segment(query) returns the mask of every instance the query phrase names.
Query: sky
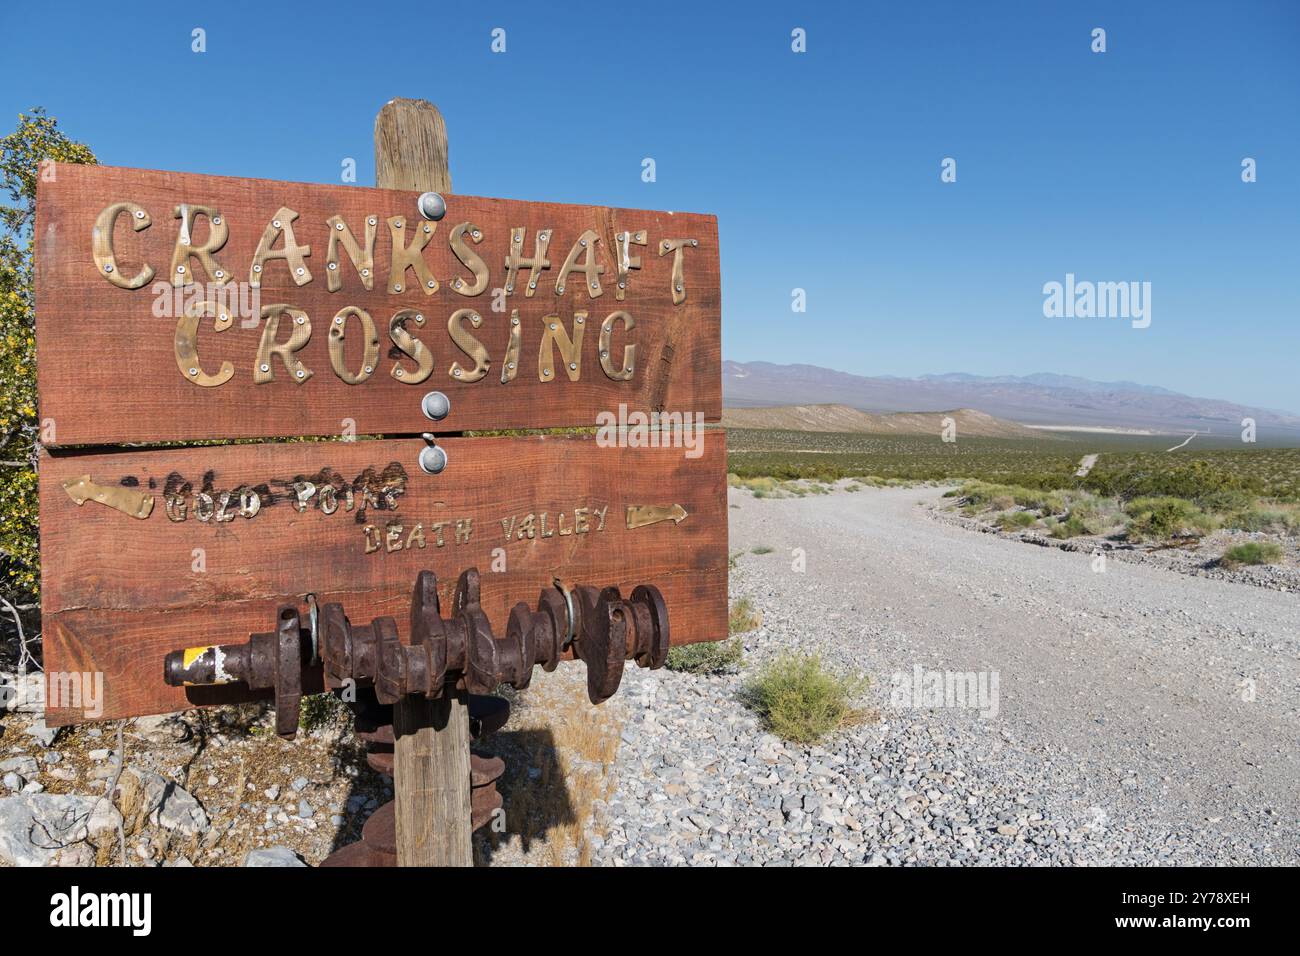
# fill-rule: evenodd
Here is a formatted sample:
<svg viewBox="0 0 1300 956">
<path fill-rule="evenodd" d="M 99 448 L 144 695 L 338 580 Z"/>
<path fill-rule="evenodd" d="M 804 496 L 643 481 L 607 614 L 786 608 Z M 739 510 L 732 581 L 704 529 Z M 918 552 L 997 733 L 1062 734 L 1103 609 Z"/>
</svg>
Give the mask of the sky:
<svg viewBox="0 0 1300 956">
<path fill-rule="evenodd" d="M 345 160 L 355 160 L 359 185 L 373 184 L 373 120 L 394 95 L 429 99 L 447 118 L 453 190 L 461 194 L 711 213 L 719 217 L 723 287 L 723 354 L 729 360 L 813 364 L 865 375 L 1058 373 L 1163 386 L 1187 393 L 1300 412 L 1300 2 L 1137 2 L 705 3 L 264 3 L 4 3 L 0 10 L 0 130 L 10 130 L 18 112 L 41 106 L 110 165 L 325 183 L 339 183 Z M 1093 282 L 1150 282 L 1150 326 L 1136 329 L 1128 319 L 1045 317 L 1043 285 L 1068 275 Z M 956 182 L 941 182 L 942 162 L 956 160 Z M 1255 160 L 1256 182 L 1241 181 L 1246 157 Z M 1106 52 L 1093 52 L 1095 28 L 1105 29 Z M 194 29 L 204 30 L 206 52 L 192 51 Z M 644 159 L 654 159 L 655 182 L 642 181 Z M 804 289 L 806 312 L 792 310 L 795 289 Z M 493 30 L 504 30 L 505 52 L 493 52 Z M 792 50 L 794 30 L 804 30 L 806 51 Z"/>
</svg>

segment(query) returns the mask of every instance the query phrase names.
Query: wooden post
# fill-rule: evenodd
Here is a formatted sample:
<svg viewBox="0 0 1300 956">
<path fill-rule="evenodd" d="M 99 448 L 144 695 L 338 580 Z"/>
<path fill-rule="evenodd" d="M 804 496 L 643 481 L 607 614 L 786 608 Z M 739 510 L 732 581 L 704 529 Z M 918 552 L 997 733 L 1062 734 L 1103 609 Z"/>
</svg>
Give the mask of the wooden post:
<svg viewBox="0 0 1300 956">
<path fill-rule="evenodd" d="M 399 866 L 472 866 L 470 789 L 470 733 L 466 695 L 448 687 L 442 700 L 434 701 L 411 695 L 394 704 L 394 779 L 397 859 Z M 438 109 L 428 101 L 397 98 L 384 105 L 375 121 L 376 186 L 381 188 L 448 193 L 451 189 L 445 124 Z M 416 218 L 414 204 L 410 216 Z"/>
</svg>

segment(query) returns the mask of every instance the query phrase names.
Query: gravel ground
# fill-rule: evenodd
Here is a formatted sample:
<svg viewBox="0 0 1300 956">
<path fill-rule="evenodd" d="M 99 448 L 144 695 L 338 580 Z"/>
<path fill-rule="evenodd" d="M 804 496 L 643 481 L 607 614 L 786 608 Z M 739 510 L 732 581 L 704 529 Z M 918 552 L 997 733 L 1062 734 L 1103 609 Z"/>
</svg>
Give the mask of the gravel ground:
<svg viewBox="0 0 1300 956">
<path fill-rule="evenodd" d="M 1297 768 L 1300 600 L 1293 595 L 1114 561 L 1098 574 L 1089 555 L 1034 547 L 929 519 L 943 489 L 887 489 L 773 500 L 732 491 L 733 599 L 747 595 L 763 614 L 763 626 L 746 636 L 747 669 L 782 650 L 817 650 L 831 664 L 871 676 L 878 721 L 843 731 L 818 748 L 785 744 L 764 732 L 736 699 L 744 674 L 705 678 L 682 674 L 631 672 L 620 694 L 629 708 L 616 765 L 617 788 L 599 818 L 595 863 L 840 864 L 1296 864 L 1298 857 Z M 910 674 L 922 670 L 998 673 L 997 716 L 968 707 L 895 707 L 893 674 Z M 804 549 L 806 571 L 793 571 L 796 547 Z"/>
</svg>

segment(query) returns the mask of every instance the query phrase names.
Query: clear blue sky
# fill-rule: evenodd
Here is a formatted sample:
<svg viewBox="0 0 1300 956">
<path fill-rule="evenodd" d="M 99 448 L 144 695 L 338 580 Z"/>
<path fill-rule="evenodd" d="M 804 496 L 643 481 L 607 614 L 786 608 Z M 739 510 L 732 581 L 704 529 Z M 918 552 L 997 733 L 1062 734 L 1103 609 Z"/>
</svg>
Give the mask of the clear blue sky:
<svg viewBox="0 0 1300 956">
<path fill-rule="evenodd" d="M 23 109 L 42 104 L 108 164 L 335 183 L 345 156 L 357 159 L 359 183 L 373 183 L 372 124 L 377 108 L 394 95 L 437 102 L 448 122 L 454 188 L 463 193 L 716 213 L 722 235 L 725 358 L 818 364 L 861 374 L 1062 372 L 1098 379 L 1124 379 L 1300 412 L 1300 2 L 989 2 L 728 4 L 735 16 L 706 3 L 553 4 L 161 3 L 9 3 L 0 10 L 3 128 Z M 1069 272 L 1082 279 L 1151 281 L 1153 324 L 1140 332 L 1121 320 L 1044 319 L 1041 286 Z M 1239 163 L 1256 158 L 1259 182 L 1242 184 Z M 940 183 L 942 158 L 957 159 L 957 183 Z M 1090 31 L 1106 28 L 1108 52 L 1092 54 Z M 807 289 L 808 312 L 790 312 L 794 287 Z M 207 30 L 207 53 L 190 52 L 194 27 Z M 794 27 L 807 29 L 807 53 L 790 51 Z M 491 53 L 491 30 L 505 28 L 507 53 Z M 642 158 L 656 159 L 657 183 L 641 182 Z"/>
</svg>

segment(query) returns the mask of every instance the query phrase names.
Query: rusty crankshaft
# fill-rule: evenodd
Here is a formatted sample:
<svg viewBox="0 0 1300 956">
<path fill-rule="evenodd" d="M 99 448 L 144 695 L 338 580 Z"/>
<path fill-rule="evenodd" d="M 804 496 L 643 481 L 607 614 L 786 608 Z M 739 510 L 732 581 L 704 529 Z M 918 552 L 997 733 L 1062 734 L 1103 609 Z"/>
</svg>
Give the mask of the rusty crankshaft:
<svg viewBox="0 0 1300 956">
<path fill-rule="evenodd" d="M 448 685 L 473 694 L 487 694 L 500 684 L 527 688 L 535 665 L 552 671 L 568 650 L 586 664 L 588 696 L 597 705 L 614 694 L 620 683 L 625 660 L 632 659 L 641 667 L 661 668 L 669 648 L 667 611 L 659 590 L 642 584 L 625 600 L 616 587 L 569 586 L 559 581 L 541 592 L 535 611 L 520 601 L 510 612 L 504 636 L 498 638 L 481 606 L 478 569 L 471 568 L 460 574 L 449 618 L 441 617 L 435 574 L 423 570 L 417 578 L 411 607 L 410 644 L 401 643 L 393 617 L 378 617 L 365 626 L 351 623 L 340 604 L 312 605 L 305 628 L 299 608 L 287 604 L 278 610 L 274 632 L 251 635 L 246 643 L 189 648 L 166 655 L 163 678 L 172 686 L 243 682 L 255 690 L 274 689 L 277 733 L 290 738 L 297 732 L 304 668 L 321 662 L 327 687 L 338 690 L 350 684 L 372 686 L 379 701 L 388 705 L 411 693 L 439 699 Z"/>
</svg>

